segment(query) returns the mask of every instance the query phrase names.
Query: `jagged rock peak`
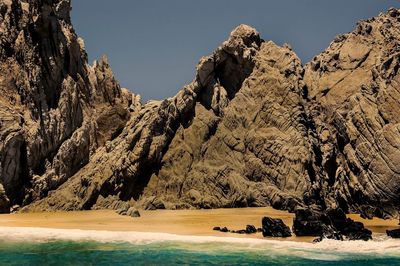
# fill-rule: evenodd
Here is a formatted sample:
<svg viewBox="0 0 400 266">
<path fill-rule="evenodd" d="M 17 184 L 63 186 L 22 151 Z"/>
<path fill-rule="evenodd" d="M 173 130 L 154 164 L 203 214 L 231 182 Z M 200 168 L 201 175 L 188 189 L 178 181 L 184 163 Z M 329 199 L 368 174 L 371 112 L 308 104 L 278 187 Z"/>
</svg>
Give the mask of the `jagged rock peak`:
<svg viewBox="0 0 400 266">
<path fill-rule="evenodd" d="M 400 200 L 400 171 L 399 166 L 400 150 L 398 144 L 400 137 L 398 129 L 400 105 L 397 100 L 400 96 L 398 90 L 400 83 L 400 18 L 398 9 L 392 8 L 376 17 L 359 22 L 352 32 L 338 36 L 324 52 L 314 58 L 305 68 L 304 79 L 308 88 L 309 108 L 312 114 L 320 142 L 319 147 L 324 176 L 319 182 L 320 186 L 314 184 L 314 188 L 318 187 L 327 205 L 333 207 L 338 206 L 347 211 L 358 212 L 369 217 L 375 216 L 386 217 L 396 215 Z"/>
<path fill-rule="evenodd" d="M 261 41 L 260 35 L 256 29 L 248 25 L 242 24 L 238 26 L 230 33 L 230 39 L 240 39 L 249 46 L 249 44 L 253 42 L 258 46 L 260 45 Z"/>
<path fill-rule="evenodd" d="M 106 144 L 105 150 L 99 150 L 87 166 L 72 177 L 58 191 L 42 201 L 33 204 L 28 208 L 38 210 L 59 209 L 81 209 L 90 208 L 94 205 L 101 206 L 103 197 L 111 197 L 117 195 L 123 200 L 138 199 L 146 186 L 151 174 L 158 168 L 163 157 L 176 133 L 178 128 L 190 126 L 191 122 L 196 114 L 196 106 L 201 105 L 219 115 L 240 89 L 244 81 L 251 73 L 255 63 L 254 58 L 260 48 L 261 42 L 259 35 L 252 30 L 240 30 L 242 34 L 236 34 L 225 42 L 210 56 L 203 58 L 198 65 L 195 80 L 186 86 L 174 97 L 161 101 L 147 103 L 140 111 L 134 114 L 118 137 Z M 83 191 L 78 187 L 83 181 L 88 188 Z M 100 64 L 96 63 L 96 70 Z M 92 176 L 91 180 L 85 177 Z"/>
<path fill-rule="evenodd" d="M 0 92 L 0 211 L 5 211 L 16 204 L 28 205 L 24 210 L 76 210 L 96 208 L 113 208 L 127 204 L 147 208 L 206 208 L 260 206 L 271 205 L 277 208 L 293 210 L 300 206 L 311 205 L 321 210 L 339 207 L 347 212 L 355 211 L 367 216 L 394 217 L 394 210 L 399 204 L 400 156 L 399 111 L 400 53 L 399 10 L 391 9 L 385 14 L 360 22 L 354 31 L 337 37 L 326 50 L 304 67 L 288 45 L 281 47 L 270 41 L 264 42 L 256 30 L 246 25 L 239 25 L 212 54 L 200 60 L 193 82 L 183 87 L 174 97 L 141 105 L 140 97 L 120 88 L 106 59 L 101 59 L 89 67 L 83 41 L 76 36 L 69 19 L 70 1 L 13 1 L 0 2 L 0 45 Z"/>
<path fill-rule="evenodd" d="M 392 17 L 396 18 L 397 16 L 397 18 L 400 17 L 400 9 L 397 9 L 393 7 L 391 7 L 390 9 L 389 7 L 387 14 Z"/>
<path fill-rule="evenodd" d="M 112 72 L 108 63 L 104 61 L 93 67 L 89 66 L 83 40 L 77 36 L 71 24 L 70 17 L 70 0 L 37 0 L 23 1 L 0 1 L 0 144 L 0 185 L 2 183 L 1 202 L 9 201 L 8 206 L 25 205 L 46 196 L 48 192 L 57 188 L 84 166 L 97 149 L 119 134 L 131 115 L 140 109 L 138 98 L 127 91 L 122 91 Z"/>
</svg>

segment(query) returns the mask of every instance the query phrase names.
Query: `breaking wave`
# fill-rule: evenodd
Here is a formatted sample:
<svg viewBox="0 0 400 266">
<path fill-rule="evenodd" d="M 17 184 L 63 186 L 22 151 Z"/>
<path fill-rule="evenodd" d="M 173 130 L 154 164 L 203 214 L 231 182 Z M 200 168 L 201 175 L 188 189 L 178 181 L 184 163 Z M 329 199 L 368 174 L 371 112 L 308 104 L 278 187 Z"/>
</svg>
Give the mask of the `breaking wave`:
<svg viewBox="0 0 400 266">
<path fill-rule="evenodd" d="M 396 258 L 400 258 L 400 240 L 390 239 L 383 235 L 376 235 L 372 241 L 345 241 L 325 240 L 319 243 L 313 243 L 246 238 L 207 236 L 175 235 L 177 234 L 146 232 L 107 231 L 91 230 L 38 228 L 28 227 L 0 227 L 0 238 L 3 241 L 43 242 L 54 241 L 93 241 L 103 243 L 126 243 L 137 245 L 163 244 L 188 250 L 208 252 L 219 251 L 233 252 L 240 251 L 274 254 L 278 256 L 287 255 L 317 260 L 330 260 L 328 261 L 340 260 L 355 255 L 359 256 L 366 255 L 388 256 Z"/>
</svg>

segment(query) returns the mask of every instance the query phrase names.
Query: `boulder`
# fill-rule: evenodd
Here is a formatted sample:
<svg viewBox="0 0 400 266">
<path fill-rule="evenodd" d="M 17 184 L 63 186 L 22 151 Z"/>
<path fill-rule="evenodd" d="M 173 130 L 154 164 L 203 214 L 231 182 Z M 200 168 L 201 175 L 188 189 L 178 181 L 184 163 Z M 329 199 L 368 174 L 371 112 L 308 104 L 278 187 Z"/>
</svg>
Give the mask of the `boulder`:
<svg viewBox="0 0 400 266">
<path fill-rule="evenodd" d="M 224 227 L 219 230 L 222 232 L 229 232 L 228 228 L 226 227 Z"/>
<path fill-rule="evenodd" d="M 20 206 L 18 205 L 13 205 L 10 209 L 10 213 L 15 213 L 19 211 L 20 210 Z"/>
<path fill-rule="evenodd" d="M 127 215 L 127 211 L 129 210 L 129 206 L 127 206 L 122 208 L 121 208 L 116 211 L 117 214 L 122 215 Z"/>
<path fill-rule="evenodd" d="M 255 226 L 253 225 L 247 225 L 246 228 L 246 230 L 245 230 L 247 234 L 252 234 L 257 232 L 257 230 Z"/>
<path fill-rule="evenodd" d="M 296 236 L 322 236 L 324 232 L 324 224 L 321 220 L 321 214 L 318 212 L 314 211 L 311 209 L 299 209 L 295 211 L 295 217 L 293 222 L 293 226 L 292 230 Z"/>
<path fill-rule="evenodd" d="M 400 238 L 400 229 L 395 229 L 393 230 L 388 230 L 386 231 L 387 235 L 393 238 Z"/>
<path fill-rule="evenodd" d="M 292 235 L 289 227 L 286 225 L 284 223 L 281 219 L 275 219 L 268 217 L 264 217 L 262 220 L 262 232 L 264 237 L 270 236 L 271 237 L 289 237 Z"/>
<path fill-rule="evenodd" d="M 298 236 L 318 236 L 319 238 L 317 241 L 327 238 L 325 239 L 345 240 L 343 239 L 352 240 L 362 240 L 366 241 L 372 239 L 372 232 L 364 227 L 364 226 L 361 222 L 357 222 L 347 217 L 343 210 L 339 208 L 335 209 L 330 209 L 323 211 L 317 211 L 310 208 L 306 209 L 302 209 L 296 210 L 293 227 L 293 232 Z"/>
<path fill-rule="evenodd" d="M 134 218 L 139 217 L 141 216 L 138 210 L 133 207 L 132 207 L 128 209 L 126 213 L 127 216 L 134 217 Z"/>
<path fill-rule="evenodd" d="M 372 239 L 372 232 L 364 227 L 363 223 L 355 221 L 351 219 L 346 217 L 346 215 L 342 209 L 338 208 L 336 209 L 330 209 L 326 211 L 326 215 L 330 221 L 333 228 L 335 228 L 341 234 L 345 236 L 350 240 L 362 240 L 366 241 Z"/>
<path fill-rule="evenodd" d="M 165 205 L 164 204 L 159 198 L 153 197 L 146 201 L 146 203 L 144 205 L 146 210 L 150 210 L 165 209 Z"/>
<path fill-rule="evenodd" d="M 232 230 L 231 233 L 240 234 L 247 234 L 247 231 L 243 229 L 239 229 L 241 230 Z"/>
<path fill-rule="evenodd" d="M 117 214 L 125 216 L 126 214 L 127 216 L 127 211 L 123 209 L 120 209 L 116 211 Z"/>
</svg>

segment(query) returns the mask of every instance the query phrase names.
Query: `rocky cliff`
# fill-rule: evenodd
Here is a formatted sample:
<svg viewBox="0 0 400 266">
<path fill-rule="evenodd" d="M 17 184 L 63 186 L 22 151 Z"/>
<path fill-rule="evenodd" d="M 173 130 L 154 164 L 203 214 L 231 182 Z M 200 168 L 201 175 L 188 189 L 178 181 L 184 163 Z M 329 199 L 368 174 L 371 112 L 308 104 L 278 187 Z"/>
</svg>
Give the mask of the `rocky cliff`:
<svg viewBox="0 0 400 266">
<path fill-rule="evenodd" d="M 391 8 L 387 13 L 374 18 L 359 22 L 354 31 L 348 34 L 337 36 L 326 51 L 316 57 L 305 66 L 304 80 L 307 87 L 310 114 L 314 122 L 318 136 L 321 172 L 324 171 L 323 178 L 317 181 L 316 189 L 327 205 L 336 205 L 345 210 L 359 211 L 366 216 L 389 216 L 396 215 L 399 207 L 400 187 L 399 163 L 400 157 L 399 107 L 400 91 L 400 11 Z"/>
<path fill-rule="evenodd" d="M 0 178 L 3 189 L 0 189 L 2 210 L 17 205 L 25 205 L 47 196 L 48 192 L 57 188 L 82 168 L 87 163 L 98 147 L 104 146 L 105 142 L 116 137 L 129 119 L 131 105 L 137 107 L 137 97 L 119 87 L 105 58 L 91 66 L 87 64 L 87 57 L 82 39 L 77 37 L 72 27 L 69 15 L 70 9 L 69 1 L 7 1 L 0 1 Z"/>
<path fill-rule="evenodd" d="M 400 169 L 397 162 L 400 158 L 398 112 L 400 84 L 400 12 L 396 9 L 359 23 L 353 32 L 336 37 L 327 50 L 304 66 L 288 45 L 281 47 L 270 41 L 263 41 L 255 29 L 243 24 L 233 30 L 229 38 L 211 55 L 200 59 L 195 78 L 174 97 L 141 105 L 139 97 L 119 87 L 105 58 L 88 66 L 83 41 L 74 33 L 69 16 L 70 4 L 68 0 L 36 1 L 2 1 L 0 8 L 0 59 L 0 108 L 0 211 L 9 211 L 11 206 L 20 205 L 26 211 L 68 210 L 115 208 L 126 203 L 147 209 L 166 208 L 204 208 L 262 206 L 271 205 L 276 208 L 294 210 L 297 206 L 312 205 L 320 209 L 339 207 L 348 212 L 359 212 L 366 216 L 396 217 L 399 204 Z"/>
</svg>

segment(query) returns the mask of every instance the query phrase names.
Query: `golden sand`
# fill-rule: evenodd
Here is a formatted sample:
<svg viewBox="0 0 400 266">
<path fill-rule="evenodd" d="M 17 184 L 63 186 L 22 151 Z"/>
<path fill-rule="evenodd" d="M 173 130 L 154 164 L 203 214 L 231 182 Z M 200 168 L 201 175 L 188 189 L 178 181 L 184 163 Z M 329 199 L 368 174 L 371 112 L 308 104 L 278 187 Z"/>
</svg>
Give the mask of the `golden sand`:
<svg viewBox="0 0 400 266">
<path fill-rule="evenodd" d="M 293 214 L 268 207 L 262 208 L 223 209 L 203 210 L 168 210 L 140 211 L 142 217 L 138 218 L 133 218 L 119 215 L 110 210 L 94 211 L 66 212 L 38 213 L 28 213 L 0 215 L 0 227 L 36 227 L 45 228 L 68 229 L 119 231 L 158 232 L 185 235 L 208 236 L 222 236 L 256 238 L 263 238 L 261 233 L 247 235 L 243 235 L 228 233 L 224 233 L 212 230 L 214 226 L 227 227 L 232 230 L 245 229 L 246 225 L 250 224 L 261 228 L 261 220 L 263 216 L 269 216 L 275 218 L 281 218 L 287 225 L 291 227 L 293 223 Z M 365 226 L 375 233 L 384 233 L 386 229 L 398 228 L 398 220 L 384 220 L 376 218 L 372 220 L 365 220 L 356 215 L 350 215 L 351 218 L 363 222 Z M 291 237 L 283 240 L 300 241 L 311 241 L 315 238 L 309 237 Z"/>
</svg>

